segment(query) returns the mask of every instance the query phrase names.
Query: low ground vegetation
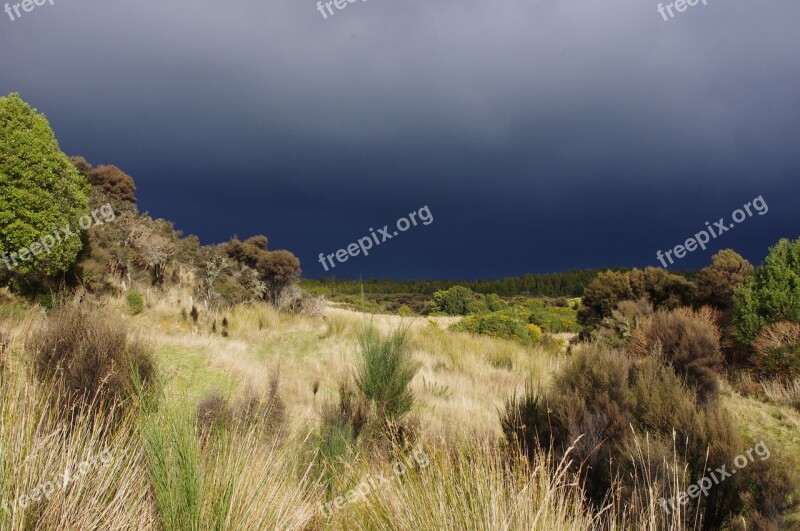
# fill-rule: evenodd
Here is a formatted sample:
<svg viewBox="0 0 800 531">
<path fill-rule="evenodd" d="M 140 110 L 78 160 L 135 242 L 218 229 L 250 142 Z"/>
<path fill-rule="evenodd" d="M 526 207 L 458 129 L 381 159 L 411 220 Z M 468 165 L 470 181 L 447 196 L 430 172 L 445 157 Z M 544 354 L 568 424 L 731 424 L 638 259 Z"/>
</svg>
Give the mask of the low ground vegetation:
<svg viewBox="0 0 800 531">
<path fill-rule="evenodd" d="M 265 235 L 208 246 L 177 231 L 170 222 L 137 212 L 135 181 L 118 168 L 62 154 L 45 118 L 15 95 L 0 99 L 1 209 L 0 252 L 12 252 L 46 236 L 50 221 L 72 223 L 104 204 L 114 206 L 114 218 L 85 230 L 57 251 L 0 274 L 0 529 L 333 529 L 791 529 L 800 527 L 800 413 L 798 406 L 800 295 L 800 241 L 780 240 L 756 268 L 731 250 L 722 251 L 699 273 L 674 274 L 660 269 L 584 271 L 470 282 L 368 282 L 300 281 L 300 262 L 288 251 L 271 249 Z M 759 441 L 770 450 L 685 504 L 679 498 L 713 471 L 724 469 Z M 345 297 L 348 309 L 329 304 L 324 296 Z M 36 191 L 28 198 L 15 193 L 15 186 Z M 670 512 L 663 503 L 678 497 Z"/>
</svg>

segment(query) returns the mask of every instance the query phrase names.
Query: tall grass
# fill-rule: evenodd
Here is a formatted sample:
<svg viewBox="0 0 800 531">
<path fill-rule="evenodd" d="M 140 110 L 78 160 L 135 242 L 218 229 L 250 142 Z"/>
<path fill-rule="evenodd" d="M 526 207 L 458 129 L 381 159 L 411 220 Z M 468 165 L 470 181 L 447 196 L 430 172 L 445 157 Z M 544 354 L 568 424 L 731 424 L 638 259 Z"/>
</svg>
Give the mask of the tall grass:
<svg viewBox="0 0 800 531">
<path fill-rule="evenodd" d="M 597 528 L 598 520 L 582 503 L 580 487 L 569 481 L 565 463 L 553 463 L 543 454 L 539 466 L 533 467 L 522 456 L 505 454 L 496 447 L 476 442 L 472 444 L 461 444 L 450 449 L 442 446 L 426 450 L 431 463 L 425 467 L 417 466 L 400 477 L 386 471 L 382 474 L 390 481 L 370 494 L 365 502 L 354 504 L 351 513 L 337 515 L 338 528 L 372 530 L 417 529 L 456 530 L 583 530 Z"/>
<path fill-rule="evenodd" d="M 794 408 L 800 411 L 800 378 L 797 378 L 792 381 L 783 382 L 779 380 L 768 380 L 761 382 L 761 389 L 768 400 L 776 404 Z"/>
<path fill-rule="evenodd" d="M 25 372 L 5 373 L 0 393 L 0 525 L 2 530 L 109 529 L 133 528 L 142 529 L 155 529 L 156 521 L 148 501 L 148 484 L 133 427 L 135 422 L 129 413 L 110 410 L 89 415 L 84 413 L 70 419 L 65 418 L 66 405 L 52 385 L 44 385 L 31 380 Z"/>
<path fill-rule="evenodd" d="M 312 479 L 310 465 L 304 460 L 305 454 L 301 451 L 302 441 L 283 442 L 273 438 L 269 442 L 256 426 L 246 431 L 235 431 L 229 434 L 219 433 L 211 444 L 203 448 L 201 457 L 202 467 L 203 503 L 202 518 L 204 529 L 309 529 L 315 516 L 314 499 L 321 496 L 317 483 Z"/>
<path fill-rule="evenodd" d="M 147 412 L 141 420 L 141 434 L 147 459 L 147 468 L 153 495 L 163 529 L 167 531 L 190 531 L 200 529 L 201 521 L 201 483 L 199 439 L 196 434 L 196 424 L 192 410 L 184 405 L 160 407 L 156 412 Z"/>
<path fill-rule="evenodd" d="M 140 427 L 146 455 L 151 488 L 161 527 L 164 531 L 250 529 L 303 529 L 313 515 L 309 493 L 314 492 L 315 484 L 310 479 L 310 466 L 301 462 L 301 445 L 285 441 L 276 433 L 274 419 L 271 415 L 236 414 L 232 423 L 221 424 L 215 429 L 203 431 L 198 425 L 196 411 L 187 402 L 159 403 L 159 408 L 148 410 L 142 418 Z M 274 406 L 275 395 L 266 407 Z"/>
<path fill-rule="evenodd" d="M 202 437 L 194 404 L 170 395 L 150 403 L 151 395 L 134 397 L 134 407 L 79 411 L 71 421 L 62 413 L 67 404 L 58 384 L 36 382 L 34 365 L 21 340 L 43 317 L 31 313 L 9 327 L 0 326 L 0 347 L 7 368 L 0 367 L 0 500 L 12 504 L 67 470 L 76 478 L 67 487 L 8 511 L 0 507 L 0 530 L 120 529 L 161 530 L 293 529 L 370 530 L 376 529 L 497 530 L 559 529 L 698 529 L 697 508 L 683 507 L 667 517 L 656 498 L 684 491 L 690 478 L 669 437 L 643 439 L 627 436 L 616 457 L 630 478 L 614 478 L 607 498 L 590 507 L 579 479 L 579 447 L 555 455 L 533 447 L 530 460 L 495 439 L 503 435 L 496 408 L 527 377 L 545 383 L 550 379 L 549 356 L 539 351 L 508 346 L 513 370 L 493 370 L 487 360 L 500 343 L 489 338 L 474 338 L 418 326 L 386 335 L 370 328 L 354 346 L 355 325 L 331 332 L 320 354 L 356 371 L 359 395 L 347 408 L 340 399 L 330 423 L 316 406 L 306 408 L 298 398 L 286 400 L 285 417 L 298 419 L 287 432 L 275 429 L 269 415 L 250 415 L 245 426 L 224 424 Z M 356 407 L 367 396 L 384 416 L 407 414 L 412 408 L 430 423 L 455 426 L 464 431 L 435 443 L 432 431 L 420 432 L 430 462 L 395 478 L 391 467 L 403 450 L 386 451 L 354 440 L 367 414 Z M 266 316 L 292 326 L 259 329 L 261 314 L 251 308 L 232 312 L 231 325 L 239 341 L 253 343 L 301 329 L 320 335 L 323 322 L 301 317 Z M 674 399 L 663 400 L 655 379 L 643 379 L 636 401 L 640 408 L 657 399 L 664 407 L 650 407 L 654 418 L 672 426 L 684 407 Z M 391 481 L 326 517 L 320 508 L 380 473 Z M 412 354 L 425 364 L 422 374 L 453 392 L 449 401 L 422 392 L 416 405 L 411 390 L 417 367 Z M 109 462 L 75 475 L 76 464 L 106 451 Z M 298 365 L 286 380 L 288 389 L 301 379 L 306 399 L 311 402 L 304 366 Z M 155 321 L 152 310 L 136 318 L 142 328 Z M 375 321 L 389 331 L 395 322 L 377 316 Z M 316 463 L 338 464 L 321 470 L 310 455 L 318 455 Z M 314 410 L 322 414 L 323 423 L 310 419 Z M 466 435 L 475 425 L 482 428 L 474 438 Z M 659 466 L 669 473 L 654 475 Z M 420 377 L 419 391 L 428 388 Z M 413 349 L 407 340 L 415 333 Z M 308 433 L 330 436 L 311 438 Z"/>
</svg>

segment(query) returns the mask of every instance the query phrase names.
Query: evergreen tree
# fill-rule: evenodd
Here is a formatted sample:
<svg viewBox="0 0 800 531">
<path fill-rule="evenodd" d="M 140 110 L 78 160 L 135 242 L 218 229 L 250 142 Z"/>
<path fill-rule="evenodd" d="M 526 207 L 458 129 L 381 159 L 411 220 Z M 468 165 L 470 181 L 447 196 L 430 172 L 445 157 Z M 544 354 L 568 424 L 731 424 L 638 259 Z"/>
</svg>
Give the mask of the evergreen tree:
<svg viewBox="0 0 800 531">
<path fill-rule="evenodd" d="M 763 264 L 758 267 L 744 286 L 736 290 L 734 301 L 734 320 L 738 337 L 742 342 L 751 343 L 763 327 L 779 321 L 800 322 L 800 239 L 793 241 L 782 238 L 770 251 Z"/>
<path fill-rule="evenodd" d="M 23 101 L 17 93 L 0 98 L 0 251 L 7 266 L 11 264 L 14 274 L 24 277 L 39 274 L 48 276 L 67 270 L 74 262 L 82 246 L 78 219 L 88 214 L 88 184 L 61 150 L 46 118 Z M 49 250 L 42 248 L 47 243 Z"/>
</svg>

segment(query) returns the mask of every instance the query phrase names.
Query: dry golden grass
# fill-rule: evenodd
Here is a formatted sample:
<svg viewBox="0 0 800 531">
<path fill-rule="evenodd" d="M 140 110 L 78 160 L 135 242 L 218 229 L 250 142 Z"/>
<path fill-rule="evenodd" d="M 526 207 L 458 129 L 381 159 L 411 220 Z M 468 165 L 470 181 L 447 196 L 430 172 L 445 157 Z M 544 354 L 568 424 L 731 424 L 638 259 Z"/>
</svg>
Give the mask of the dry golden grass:
<svg viewBox="0 0 800 531">
<path fill-rule="evenodd" d="M 279 370 L 281 375 L 281 393 L 296 429 L 303 429 L 317 420 L 321 401 L 336 398 L 340 382 L 351 377 L 357 355 L 356 336 L 369 324 L 386 334 L 404 325 L 409 328 L 415 359 L 422 367 L 412 383 L 417 402 L 414 412 L 426 436 L 456 440 L 470 434 L 493 440 L 501 433 L 497 412 L 509 395 L 522 389 L 527 378 L 544 382 L 557 365 L 559 359 L 544 350 L 524 347 L 513 342 L 446 331 L 444 327 L 458 318 L 410 319 L 387 315 L 367 315 L 347 310 L 329 307 L 322 318 L 280 315 L 267 305 L 258 304 L 207 317 L 202 310 L 197 331 L 182 319 L 177 305 L 162 301 L 139 317 L 141 330 L 160 346 L 175 349 L 188 357 L 201 356 L 207 369 L 225 375 L 231 375 L 241 388 L 249 384 L 256 389 L 267 389 L 271 374 Z M 210 320 L 220 322 L 223 316 L 228 318 L 230 334 L 227 338 L 211 333 Z M 311 389 L 318 380 L 319 391 L 316 396 Z M 226 395 L 231 389 L 220 389 Z"/>
<path fill-rule="evenodd" d="M 140 336 L 156 345 L 157 358 L 166 381 L 165 401 L 148 423 L 140 418 L 126 418 L 114 437 L 104 435 L 104 422 L 82 417 L 70 432 L 57 419 L 46 387 L 32 380 L 24 341 L 45 315 L 32 309 L 0 324 L 0 334 L 10 342 L 0 389 L 0 495 L 14 501 L 79 461 L 107 450 L 112 459 L 108 466 L 96 467 L 65 490 L 54 492 L 49 500 L 12 513 L 0 509 L 0 529 L 164 529 L 164 510 L 154 493 L 153 481 L 179 475 L 167 459 L 159 468 L 149 459 L 141 428 L 146 425 L 157 448 L 179 447 L 179 438 L 172 437 L 169 426 L 183 425 L 191 434 L 193 407 L 212 390 L 232 400 L 249 387 L 266 394 L 273 374 L 280 372 L 280 397 L 286 405 L 287 427 L 285 437 L 267 441 L 256 432 L 232 433 L 211 447 L 192 447 L 180 458 L 191 460 L 183 465 L 198 472 L 190 489 L 198 497 L 190 512 L 191 529 L 397 529 L 444 530 L 477 529 L 664 529 L 664 514 L 653 494 L 660 489 L 642 476 L 634 507 L 623 507 L 612 498 L 599 514 L 580 502 L 580 489 L 565 472 L 567 463 L 552 463 L 542 454 L 536 467 L 499 446 L 501 435 L 498 411 L 508 397 L 523 390 L 526 381 L 545 384 L 563 361 L 563 355 L 506 341 L 446 331 L 453 318 L 405 319 L 394 316 L 374 316 L 328 307 L 323 317 L 287 316 L 260 304 L 210 314 L 201 307 L 198 323 L 180 315 L 189 298 L 175 292 L 164 296 L 144 290 L 147 309 L 136 317 L 127 314 L 124 298 L 104 302 L 106 310 L 123 317 Z M 310 465 L 315 449 L 308 436 L 318 429 L 323 403 L 337 398 L 340 381 L 352 377 L 357 360 L 357 336 L 370 323 L 385 333 L 407 325 L 415 361 L 422 367 L 410 385 L 417 399 L 412 414 L 430 463 L 326 518 L 319 506 L 331 501 Z M 390 473 L 395 458 L 360 450 L 346 469 L 346 476 L 334 498 L 370 475 Z M 679 521 L 679 514 L 671 528 L 688 530 L 693 524 Z M 228 318 L 228 338 L 220 335 L 222 318 Z M 746 400 L 753 413 L 762 410 L 756 401 Z M 183 500 L 176 499 L 174 510 L 180 511 Z"/>
<path fill-rule="evenodd" d="M 120 427 L 112 433 L 106 417 L 80 417 L 71 428 L 58 418 L 63 406 L 54 396 L 51 388 L 29 381 L 24 373 L 6 372 L 2 385 L 0 409 L 0 461 L 2 468 L 0 487 L 3 507 L 0 513 L 0 528 L 12 530 L 35 529 L 121 529 L 130 528 L 155 529 L 156 518 L 147 501 L 149 491 L 131 418 L 124 419 Z"/>
</svg>

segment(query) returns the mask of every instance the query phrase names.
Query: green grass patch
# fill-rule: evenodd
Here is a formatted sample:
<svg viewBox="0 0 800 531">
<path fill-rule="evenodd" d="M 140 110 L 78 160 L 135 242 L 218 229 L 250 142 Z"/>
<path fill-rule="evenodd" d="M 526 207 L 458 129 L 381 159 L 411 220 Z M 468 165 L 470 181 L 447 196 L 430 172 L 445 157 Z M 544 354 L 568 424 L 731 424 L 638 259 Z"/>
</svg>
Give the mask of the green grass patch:
<svg viewBox="0 0 800 531">
<path fill-rule="evenodd" d="M 202 350 L 183 349 L 170 345 L 161 345 L 156 352 L 156 358 L 160 369 L 165 378 L 166 389 L 165 394 L 170 397 L 182 397 L 194 401 L 215 391 L 227 394 L 235 389 L 238 383 L 232 374 L 209 367 L 206 360 L 206 353 Z"/>
</svg>

